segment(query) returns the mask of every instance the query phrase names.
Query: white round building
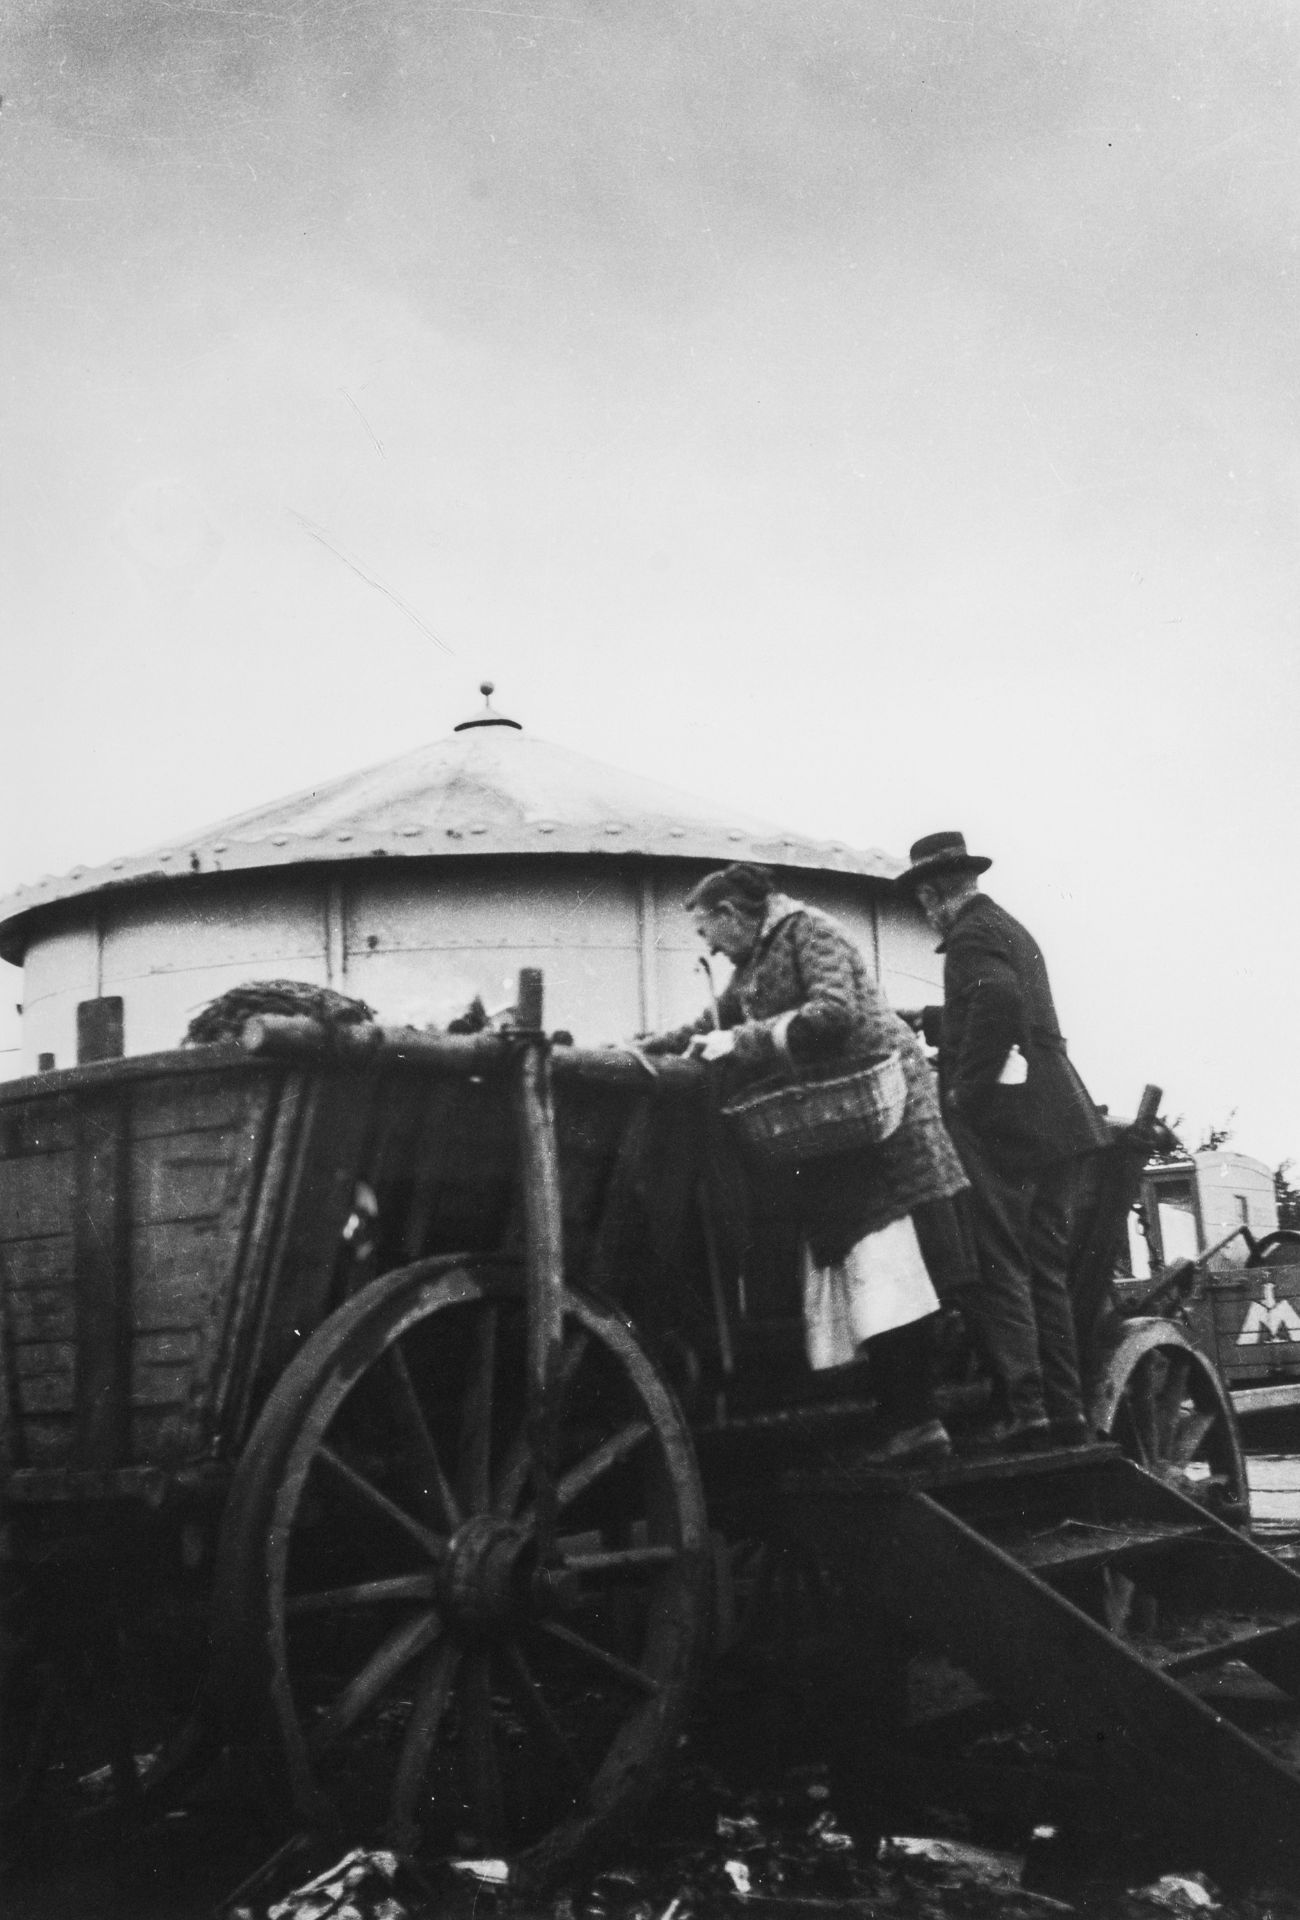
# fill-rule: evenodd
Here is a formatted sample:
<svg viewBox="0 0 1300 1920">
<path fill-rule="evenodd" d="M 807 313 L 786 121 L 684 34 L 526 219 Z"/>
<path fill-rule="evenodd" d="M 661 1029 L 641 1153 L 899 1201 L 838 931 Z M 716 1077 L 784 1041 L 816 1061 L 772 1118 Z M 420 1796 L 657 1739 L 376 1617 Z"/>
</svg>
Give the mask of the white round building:
<svg viewBox="0 0 1300 1920">
<path fill-rule="evenodd" d="M 693 1017 L 707 997 L 684 895 L 704 871 L 734 860 L 759 860 L 780 870 L 788 891 L 837 915 L 852 931 L 896 1005 L 935 997 L 940 975 L 932 937 L 917 910 L 888 884 L 903 864 L 886 854 L 811 840 L 535 739 L 487 703 L 443 741 L 144 853 L 21 888 L 0 904 L 0 957 L 23 968 L 21 1072 L 72 1065 L 78 1057 L 78 1007 L 121 1001 L 122 1048 L 132 1055 L 176 1046 L 193 1014 L 219 994 L 247 980 L 286 977 L 326 985 L 369 1002 L 383 1022 L 443 1025 L 479 995 L 490 1010 L 510 1001 L 520 966 L 540 967 L 545 978 L 547 1024 L 591 1046 Z"/>
</svg>

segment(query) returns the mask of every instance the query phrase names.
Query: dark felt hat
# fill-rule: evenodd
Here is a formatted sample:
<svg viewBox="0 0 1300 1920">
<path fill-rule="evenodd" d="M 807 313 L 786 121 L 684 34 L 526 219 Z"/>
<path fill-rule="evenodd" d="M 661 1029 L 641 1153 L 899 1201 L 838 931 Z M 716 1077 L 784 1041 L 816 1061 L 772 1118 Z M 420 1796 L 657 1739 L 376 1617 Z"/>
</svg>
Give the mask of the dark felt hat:
<svg viewBox="0 0 1300 1920">
<path fill-rule="evenodd" d="M 993 864 L 991 858 L 968 853 L 963 833 L 957 832 L 937 832 L 918 839 L 911 847 L 909 853 L 910 866 L 898 879 L 896 884 L 910 889 L 930 875 L 945 872 L 983 873 Z"/>
</svg>

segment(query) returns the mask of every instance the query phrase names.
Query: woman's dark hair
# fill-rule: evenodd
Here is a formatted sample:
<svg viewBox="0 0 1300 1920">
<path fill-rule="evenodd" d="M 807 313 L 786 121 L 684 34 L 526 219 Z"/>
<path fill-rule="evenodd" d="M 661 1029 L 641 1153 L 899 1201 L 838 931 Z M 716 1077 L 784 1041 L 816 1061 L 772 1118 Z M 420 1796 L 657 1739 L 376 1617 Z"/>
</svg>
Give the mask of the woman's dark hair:
<svg viewBox="0 0 1300 1920">
<path fill-rule="evenodd" d="M 706 875 L 687 895 L 684 904 L 690 910 L 713 910 L 725 904 L 732 904 L 746 914 L 761 917 L 768 901 L 779 889 L 776 877 L 769 869 L 752 863 L 735 863 Z"/>
</svg>

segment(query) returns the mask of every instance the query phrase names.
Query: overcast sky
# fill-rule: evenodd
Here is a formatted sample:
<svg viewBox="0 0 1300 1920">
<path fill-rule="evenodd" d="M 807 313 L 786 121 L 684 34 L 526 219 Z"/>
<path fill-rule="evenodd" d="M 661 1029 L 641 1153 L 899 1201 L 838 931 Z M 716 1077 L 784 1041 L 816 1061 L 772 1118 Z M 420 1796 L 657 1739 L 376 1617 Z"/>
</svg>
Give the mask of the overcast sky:
<svg viewBox="0 0 1300 1920">
<path fill-rule="evenodd" d="M 479 677 L 536 733 L 802 829 L 902 853 L 918 834 L 954 826 L 997 861 L 987 883 L 1045 946 L 1072 1051 L 1097 1097 L 1126 1112 L 1153 1079 L 1192 1135 L 1235 1114 L 1235 1145 L 1272 1162 L 1300 1153 L 1297 566 L 1297 22 L 1292 4 L 1075 0 L 529 0 L 492 6 L 421 0 L 7 0 L 0 85 L 2 587 L 6 657 L 0 888 L 119 854 L 436 738 L 476 705 Z M 21 977 L 0 967 L 7 1010 Z"/>
</svg>

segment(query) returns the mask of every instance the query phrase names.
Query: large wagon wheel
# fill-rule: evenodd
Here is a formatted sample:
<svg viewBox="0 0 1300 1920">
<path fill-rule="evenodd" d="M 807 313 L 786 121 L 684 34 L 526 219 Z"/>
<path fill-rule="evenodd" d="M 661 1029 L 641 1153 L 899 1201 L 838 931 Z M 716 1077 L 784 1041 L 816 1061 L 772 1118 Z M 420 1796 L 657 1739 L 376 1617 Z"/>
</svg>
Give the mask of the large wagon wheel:
<svg viewBox="0 0 1300 1920">
<path fill-rule="evenodd" d="M 271 1735 L 300 1816 L 423 1854 L 503 1856 L 516 1883 L 539 1883 L 616 1827 L 651 1791 L 681 1732 L 706 1623 L 707 1527 L 691 1441 L 672 1396 L 624 1321 L 611 1309 L 566 1293 L 556 1441 L 558 1526 L 550 1558 L 540 1555 L 534 1463 L 526 1412 L 526 1314 L 518 1275 L 435 1259 L 380 1277 L 334 1314 L 296 1355 L 265 1406 L 232 1487 L 219 1562 L 215 1624 L 218 1687 L 232 1707 L 236 1737 Z"/>
<path fill-rule="evenodd" d="M 1245 1523 L 1250 1513 L 1246 1468 L 1235 1413 L 1224 1382 L 1207 1358 L 1172 1321 L 1144 1318 L 1129 1321 L 1107 1362 L 1094 1407 L 1096 1430 L 1116 1443 L 1143 1468 L 1235 1525 Z"/>
</svg>

